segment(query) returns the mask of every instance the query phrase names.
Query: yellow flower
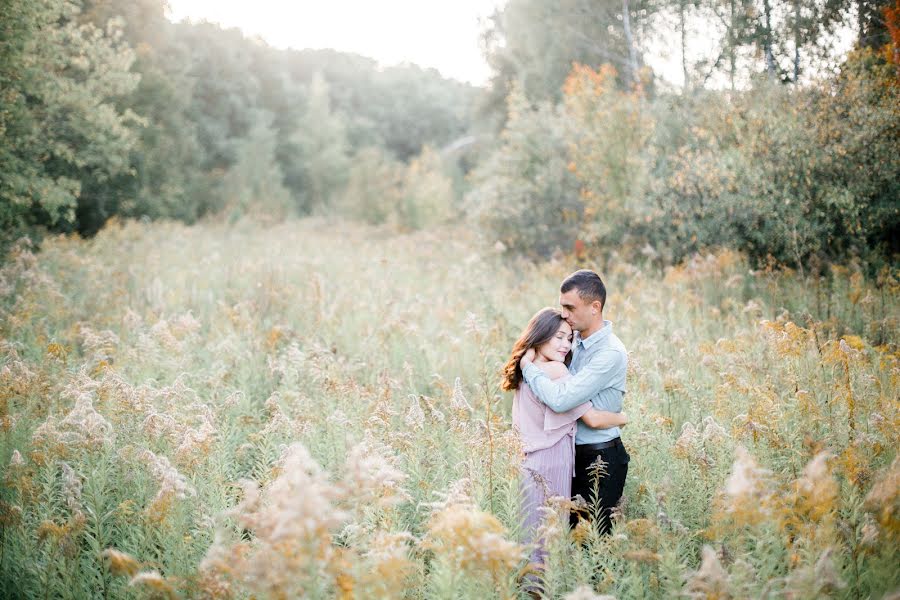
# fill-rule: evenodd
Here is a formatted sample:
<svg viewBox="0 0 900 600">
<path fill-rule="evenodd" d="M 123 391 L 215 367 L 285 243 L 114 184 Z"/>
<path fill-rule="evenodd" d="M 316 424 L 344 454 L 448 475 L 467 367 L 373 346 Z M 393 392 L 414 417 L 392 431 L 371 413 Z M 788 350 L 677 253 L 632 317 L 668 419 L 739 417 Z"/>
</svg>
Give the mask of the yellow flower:
<svg viewBox="0 0 900 600">
<path fill-rule="evenodd" d="M 108 548 L 100 554 L 107 560 L 110 572 L 114 575 L 121 575 L 134 576 L 140 570 L 141 564 L 130 555 L 112 548 Z"/>
</svg>

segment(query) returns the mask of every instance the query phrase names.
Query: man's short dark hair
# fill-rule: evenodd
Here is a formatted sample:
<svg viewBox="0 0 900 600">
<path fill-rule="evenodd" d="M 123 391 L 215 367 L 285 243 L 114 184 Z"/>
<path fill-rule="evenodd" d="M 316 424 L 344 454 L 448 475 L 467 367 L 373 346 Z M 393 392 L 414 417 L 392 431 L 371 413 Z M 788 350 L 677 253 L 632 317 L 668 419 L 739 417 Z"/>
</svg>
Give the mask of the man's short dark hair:
<svg viewBox="0 0 900 600">
<path fill-rule="evenodd" d="M 560 293 L 566 293 L 573 289 L 577 290 L 578 296 L 583 300 L 589 303 L 599 299 L 601 305 L 601 309 L 605 307 L 606 299 L 606 289 L 601 279 L 598 274 L 590 270 L 583 269 L 575 272 L 568 276 L 562 283 L 560 289 Z"/>
</svg>

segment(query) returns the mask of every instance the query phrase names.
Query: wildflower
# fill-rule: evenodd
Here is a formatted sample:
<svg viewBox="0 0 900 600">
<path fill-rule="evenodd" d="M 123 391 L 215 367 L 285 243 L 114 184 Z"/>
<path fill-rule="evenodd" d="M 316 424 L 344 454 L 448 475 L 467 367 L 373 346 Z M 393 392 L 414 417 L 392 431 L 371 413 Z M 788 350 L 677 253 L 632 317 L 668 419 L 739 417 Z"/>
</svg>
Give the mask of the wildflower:
<svg viewBox="0 0 900 600">
<path fill-rule="evenodd" d="M 9 465 L 10 469 L 15 469 L 20 468 L 24 466 L 24 461 L 19 451 L 15 449 L 12 454 Z"/>
<path fill-rule="evenodd" d="M 164 349 L 178 353 L 182 350 L 182 344 L 174 335 L 168 322 L 163 319 L 159 319 L 150 329 L 150 333 L 151 339 Z"/>
<path fill-rule="evenodd" d="M 19 506 L 10 504 L 0 499 L 0 527 L 6 528 L 11 527 L 19 522 L 20 522 L 23 512 L 22 508 Z"/>
<path fill-rule="evenodd" d="M 762 314 L 762 305 L 755 299 L 750 299 L 743 308 L 743 313 L 753 313 Z"/>
<path fill-rule="evenodd" d="M 787 357 L 800 357 L 809 347 L 811 331 L 798 326 L 789 320 L 785 323 L 773 322 L 766 320 L 760 322 L 762 328 L 780 356 Z"/>
<path fill-rule="evenodd" d="M 464 411 L 471 412 L 473 409 L 466 399 L 463 391 L 460 377 L 457 377 L 454 381 L 453 392 L 451 398 L 451 404 L 453 408 L 459 411 Z"/>
<path fill-rule="evenodd" d="M 787 579 L 786 590 L 788 598 L 819 597 L 826 597 L 845 587 L 846 583 L 842 580 L 836 571 L 832 557 L 833 549 L 829 546 L 822 553 L 812 567 L 807 566 L 793 571 Z"/>
<path fill-rule="evenodd" d="M 201 323 L 194 317 L 191 311 L 188 312 L 173 318 L 171 326 L 173 333 L 182 338 L 197 333 L 201 327 Z"/>
<path fill-rule="evenodd" d="M 839 491 L 838 485 L 832 476 L 828 464 L 829 459 L 834 456 L 826 452 L 819 452 L 808 464 L 804 469 L 802 476 L 796 483 L 796 491 L 799 497 L 798 508 L 816 522 L 821 519 L 827 514 L 831 514 L 836 505 Z"/>
<path fill-rule="evenodd" d="M 140 563 L 130 555 L 112 548 L 108 548 L 101 553 L 101 556 L 107 560 L 110 572 L 114 575 L 121 575 L 134 576 L 140 569 Z"/>
<path fill-rule="evenodd" d="M 175 418 L 168 414 L 158 412 L 152 408 L 142 422 L 142 429 L 150 438 L 160 438 L 165 437 L 174 440 L 179 438 L 182 428 Z"/>
<path fill-rule="evenodd" d="M 739 523 L 755 523 L 761 520 L 767 515 L 770 496 L 768 490 L 768 481 L 769 471 L 759 467 L 754 458 L 742 447 L 738 447 L 736 452 L 737 456 L 733 464 L 732 472 L 725 484 L 724 495 L 727 503 L 726 512 Z"/>
<path fill-rule="evenodd" d="M 404 423 L 411 429 L 422 429 L 424 425 L 425 416 L 416 396 L 410 395 L 413 401 L 404 419 Z"/>
<path fill-rule="evenodd" d="M 894 540 L 900 539 L 900 456 L 898 456 L 882 474 L 882 476 L 872 487 L 865 499 L 865 509 L 873 514 L 886 533 Z"/>
<path fill-rule="evenodd" d="M 46 349 L 47 355 L 51 358 L 64 364 L 69 353 L 69 349 L 60 343 L 53 342 L 49 344 Z"/>
<path fill-rule="evenodd" d="M 197 428 L 186 428 L 181 434 L 181 442 L 175 452 L 175 457 L 182 465 L 189 464 L 197 453 L 205 454 L 209 449 L 214 439 L 216 432 L 210 414 L 203 414 L 201 417 L 201 425 Z"/>
<path fill-rule="evenodd" d="M 718 555 L 712 547 L 705 545 L 702 550 L 701 566 L 688 580 L 685 586 L 686 596 L 693 598 L 702 598 L 708 600 L 724 600 L 732 597 L 728 584 L 728 575 L 721 565 Z"/>
<path fill-rule="evenodd" d="M 344 427 L 350 425 L 350 421 L 345 413 L 340 409 L 336 409 L 326 420 L 327 423 L 335 425 L 339 427 Z"/>
<path fill-rule="evenodd" d="M 877 549 L 880 536 L 880 531 L 879 527 L 870 514 L 865 514 L 865 523 L 861 531 L 862 535 L 860 542 L 861 546 L 868 549 L 873 550 Z"/>
<path fill-rule="evenodd" d="M 689 422 L 685 422 L 682 427 L 682 431 L 673 448 L 673 454 L 678 457 L 687 458 L 691 456 L 694 447 L 698 442 L 699 437 L 696 429 L 693 424 Z"/>
<path fill-rule="evenodd" d="M 624 527 L 626 535 L 636 543 L 641 546 L 650 546 L 655 548 L 658 544 L 659 532 L 657 525 L 648 519 L 641 518 L 632 520 L 627 522 Z"/>
<path fill-rule="evenodd" d="M 563 596 L 563 600 L 616 600 L 615 596 L 602 594 L 598 594 L 590 587 L 586 585 L 582 585 Z"/>
<path fill-rule="evenodd" d="M 725 429 L 718 424 L 712 416 L 707 416 L 702 420 L 703 427 L 702 438 L 705 443 L 718 443 L 723 441 L 729 437 Z"/>
<path fill-rule="evenodd" d="M 653 564 L 661 561 L 661 555 L 650 550 L 642 548 L 638 550 L 625 552 L 623 556 L 627 560 L 648 564 Z"/>
<path fill-rule="evenodd" d="M 584 544 L 594 531 L 594 527 L 590 519 L 578 519 L 578 522 L 572 532 L 572 539 L 579 544 Z M 555 526 L 547 533 L 556 533 L 560 530 L 558 524 L 558 520 L 551 523 Z M 550 539 L 548 538 L 537 538 L 540 539 Z"/>
<path fill-rule="evenodd" d="M 122 323 L 128 330 L 136 330 L 143 325 L 143 318 L 136 312 L 132 308 L 128 307 L 122 319 Z"/>
<path fill-rule="evenodd" d="M 402 591 L 404 583 L 414 570 L 414 564 L 409 557 L 410 548 L 415 539 L 410 532 L 378 532 L 364 558 L 369 562 L 370 566 L 365 581 L 366 585 L 378 587 L 385 597 L 399 597 L 403 595 Z"/>
<path fill-rule="evenodd" d="M 388 449 L 382 445 L 371 442 L 362 442 L 353 447 L 349 452 L 345 468 L 345 484 L 347 494 L 352 496 L 358 507 L 373 504 L 384 506 L 398 503 L 408 497 L 399 486 L 407 476 L 396 467 Z"/>
<path fill-rule="evenodd" d="M 77 473 L 66 463 L 61 463 L 63 482 L 63 490 L 66 500 L 66 504 L 72 514 L 81 514 L 81 499 L 82 483 Z"/>
<path fill-rule="evenodd" d="M 75 405 L 69 414 L 60 421 L 50 417 L 33 432 L 32 441 L 36 447 L 54 447 L 61 449 L 81 448 L 91 450 L 111 442 L 113 429 L 112 425 L 94 409 L 91 394 L 86 392 L 80 392 L 78 396 Z"/>
<path fill-rule="evenodd" d="M 264 596 L 279 596 L 294 597 L 303 596 L 304 581 L 296 573 L 305 573 L 319 564 L 326 564 L 334 555 L 330 532 L 346 519 L 346 514 L 334 504 L 340 497 L 340 489 L 329 483 L 327 476 L 301 443 L 295 443 L 287 448 L 279 461 L 279 474 L 261 493 L 255 482 L 243 481 L 244 499 L 230 514 L 236 516 L 240 525 L 254 534 L 256 540 L 252 550 L 239 543 L 227 548 L 221 545 L 211 549 L 204 562 L 211 569 L 217 565 L 216 556 L 226 556 L 229 552 L 242 558 L 227 566 L 253 590 Z"/>
<path fill-rule="evenodd" d="M 432 509 L 432 515 L 429 521 L 428 532 L 422 544 L 449 560 L 456 568 L 474 571 L 483 569 L 497 575 L 501 570 L 511 568 L 521 559 L 524 548 L 504 538 L 505 528 L 494 516 L 479 510 L 471 499 L 472 482 L 464 478 L 455 482 L 444 492 L 438 494 L 443 498 L 436 502 L 424 504 Z"/>
<path fill-rule="evenodd" d="M 113 332 L 109 330 L 105 330 L 98 332 L 95 331 L 86 324 L 82 323 L 79 328 L 79 334 L 81 338 L 84 351 L 91 361 L 109 361 L 111 357 L 115 352 L 120 343 L 118 336 Z"/>
<path fill-rule="evenodd" d="M 479 317 L 474 312 L 467 312 L 463 324 L 463 328 L 466 333 L 475 336 L 483 335 L 486 331 L 486 327 Z"/>
<path fill-rule="evenodd" d="M 177 595 L 172 585 L 157 571 L 144 571 L 135 575 L 129 582 L 129 586 L 136 587 L 142 587 L 154 595 L 169 598 L 177 598 Z"/>
<path fill-rule="evenodd" d="M 470 503 L 460 503 L 451 505 L 432 516 L 425 541 L 425 546 L 451 562 L 453 567 L 465 571 L 485 570 L 495 575 L 500 574 L 511 569 L 523 558 L 523 547 L 505 538 L 506 530 L 494 516 L 478 509 Z"/>
<path fill-rule="evenodd" d="M 148 463 L 156 480 L 160 487 L 156 496 L 147 510 L 161 519 L 166 513 L 173 498 L 184 499 L 188 496 L 196 496 L 196 491 L 184 476 L 180 474 L 165 456 L 158 455 L 146 448 L 138 456 Z"/>
</svg>

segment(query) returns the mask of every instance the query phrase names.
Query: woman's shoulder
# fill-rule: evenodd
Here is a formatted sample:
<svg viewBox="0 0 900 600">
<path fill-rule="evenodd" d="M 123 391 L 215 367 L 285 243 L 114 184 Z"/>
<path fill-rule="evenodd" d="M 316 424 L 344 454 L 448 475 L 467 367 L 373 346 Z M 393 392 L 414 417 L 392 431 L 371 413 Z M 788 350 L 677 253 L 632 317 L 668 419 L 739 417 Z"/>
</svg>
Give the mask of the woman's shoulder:
<svg viewBox="0 0 900 600">
<path fill-rule="evenodd" d="M 541 369 L 546 375 L 552 379 L 557 379 L 565 376 L 569 374 L 568 369 L 564 363 L 556 361 L 547 361 L 549 362 L 535 363 L 537 367 Z"/>
</svg>

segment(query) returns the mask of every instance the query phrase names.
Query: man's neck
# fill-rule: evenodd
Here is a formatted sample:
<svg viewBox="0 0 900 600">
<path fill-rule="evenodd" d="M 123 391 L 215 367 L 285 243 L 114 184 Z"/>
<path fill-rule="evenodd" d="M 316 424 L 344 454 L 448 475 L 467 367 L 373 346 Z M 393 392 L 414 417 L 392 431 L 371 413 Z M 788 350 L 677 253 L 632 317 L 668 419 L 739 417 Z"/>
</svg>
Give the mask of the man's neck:
<svg viewBox="0 0 900 600">
<path fill-rule="evenodd" d="M 599 331 L 604 327 L 604 321 L 601 313 L 599 321 L 592 324 L 589 329 L 579 331 L 580 336 L 582 340 L 589 338 L 590 336 Z"/>
</svg>

